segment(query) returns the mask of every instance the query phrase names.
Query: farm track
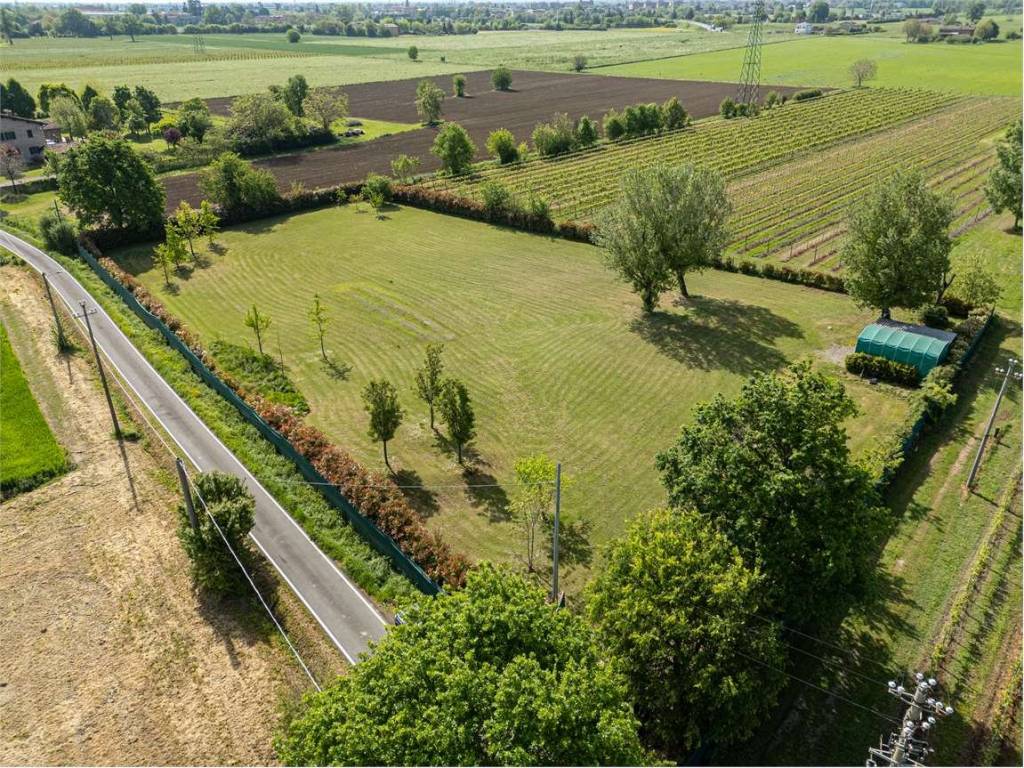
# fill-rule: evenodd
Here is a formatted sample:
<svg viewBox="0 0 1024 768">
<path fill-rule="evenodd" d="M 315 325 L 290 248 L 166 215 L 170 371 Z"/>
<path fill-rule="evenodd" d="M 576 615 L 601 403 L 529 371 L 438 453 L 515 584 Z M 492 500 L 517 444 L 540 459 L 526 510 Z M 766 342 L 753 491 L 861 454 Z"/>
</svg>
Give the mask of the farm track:
<svg viewBox="0 0 1024 768">
<path fill-rule="evenodd" d="M 492 91 L 489 71 L 467 72 L 467 98 L 446 97 L 443 108 L 445 119 L 460 123 L 470 134 L 477 147 L 477 160 L 486 159 L 485 142 L 490 131 L 506 127 L 520 140 L 526 140 L 538 122 L 550 120 L 553 112 L 566 112 L 574 119 L 586 114 L 598 120 L 605 112 L 640 102 L 662 102 L 675 95 L 695 119 L 716 115 L 722 98 L 734 95 L 735 84 L 521 71 L 513 72 L 513 92 Z M 342 148 L 330 148 L 259 160 L 254 164 L 272 171 L 282 192 L 298 181 L 309 189 L 360 181 L 370 172 L 390 174 L 390 161 L 400 153 L 420 157 L 422 173 L 437 170 L 440 164 L 430 151 L 437 128 L 426 127 Z M 356 117 L 406 123 L 418 123 L 414 102 L 419 78 L 341 87 L 349 98 L 349 113 Z M 169 211 L 184 199 L 196 204 L 200 196 L 195 173 L 165 177 Z M 231 98 L 207 100 L 213 114 L 228 114 Z M 450 95 L 451 76 L 429 78 Z M 790 93 L 798 89 L 776 89 L 781 93 Z"/>
</svg>

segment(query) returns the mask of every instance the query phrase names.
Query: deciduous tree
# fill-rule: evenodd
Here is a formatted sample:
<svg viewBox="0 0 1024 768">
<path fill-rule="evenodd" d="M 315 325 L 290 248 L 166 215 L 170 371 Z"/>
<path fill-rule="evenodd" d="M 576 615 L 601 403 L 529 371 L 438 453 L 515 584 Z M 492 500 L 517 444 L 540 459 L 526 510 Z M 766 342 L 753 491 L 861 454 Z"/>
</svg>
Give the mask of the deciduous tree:
<svg viewBox="0 0 1024 768">
<path fill-rule="evenodd" d="M 851 64 L 849 71 L 855 87 L 859 88 L 863 86 L 864 81 L 876 79 L 877 75 L 877 64 L 874 60 L 868 59 L 860 59 Z"/>
<path fill-rule="evenodd" d="M 929 188 L 919 174 L 900 171 L 878 183 L 851 211 L 848 227 L 849 234 L 842 252 L 846 288 L 857 303 L 879 309 L 884 317 L 889 317 L 892 307 L 916 309 L 929 301 L 936 293 L 949 266 L 951 243 L 948 231 L 954 211 L 950 200 Z"/>
<path fill-rule="evenodd" d="M 263 333 L 270 327 L 271 319 L 269 315 L 261 313 L 254 303 L 244 317 L 244 325 L 252 330 L 256 337 L 259 353 L 263 355 L 262 340 Z"/>
<path fill-rule="evenodd" d="M 457 123 L 451 122 L 445 124 L 440 130 L 434 140 L 431 151 L 441 160 L 442 170 L 453 175 L 459 175 L 466 172 L 470 169 L 473 158 L 476 152 L 476 148 L 467 131 Z"/>
<path fill-rule="evenodd" d="M 301 74 L 297 74 L 290 77 L 282 90 L 282 100 L 289 111 L 296 117 L 300 117 L 304 116 L 304 102 L 309 92 L 309 87 L 305 77 Z"/>
<path fill-rule="evenodd" d="M 463 463 L 463 455 L 464 447 L 475 437 L 475 416 L 467 389 L 463 383 L 454 379 L 447 379 L 443 385 L 439 401 L 439 406 L 442 420 L 447 426 L 450 440 L 456 445 L 459 465 Z"/>
<path fill-rule="evenodd" d="M 391 161 L 391 168 L 394 175 L 401 183 L 406 184 L 411 183 L 414 175 L 420 164 L 420 158 L 404 154 L 400 154 Z"/>
<path fill-rule="evenodd" d="M 325 348 L 325 339 L 326 331 L 331 319 L 318 294 L 314 294 L 313 302 L 309 310 L 309 320 L 319 343 L 323 361 L 326 363 L 329 361 Z"/>
<path fill-rule="evenodd" d="M 441 396 L 443 384 L 444 363 L 442 357 L 444 347 L 441 343 L 427 344 L 425 355 L 424 364 L 416 373 L 416 390 L 419 397 L 428 405 L 430 428 L 435 429 L 435 408 Z"/>
<path fill-rule="evenodd" d="M 466 79 L 464 75 L 457 74 L 453 76 L 453 93 L 455 97 L 461 98 L 465 96 Z"/>
<path fill-rule="evenodd" d="M 837 595 L 855 595 L 863 586 L 873 564 L 873 546 L 884 526 L 885 512 L 879 505 L 873 473 L 851 456 L 844 424 L 857 410 L 838 379 L 813 371 L 807 361 L 784 370 L 756 375 L 747 381 L 738 396 L 729 400 L 720 395 L 696 408 L 692 422 L 684 428 L 676 444 L 658 456 L 656 462 L 673 507 L 691 507 L 709 518 L 738 549 L 748 567 L 758 566 L 764 572 L 766 593 L 772 608 L 788 620 L 803 624 L 825 616 L 835 605 Z"/>
<path fill-rule="evenodd" d="M 144 231 L 150 230 L 163 219 L 165 193 L 148 164 L 125 139 L 95 135 L 65 152 L 58 175 L 58 193 L 62 201 L 69 207 L 84 226 L 109 226 L 118 229 Z"/>
<path fill-rule="evenodd" d="M 736 547 L 709 521 L 690 508 L 653 510 L 633 517 L 624 536 L 609 544 L 604 566 L 589 589 L 587 608 L 601 643 L 617 658 L 627 680 L 649 743 L 677 759 L 702 743 L 724 745 L 747 739 L 770 710 L 785 677 L 769 668 L 783 669 L 786 661 L 776 624 L 756 617 L 762 606 L 763 577 L 757 568 L 746 566 Z"/>
<path fill-rule="evenodd" d="M 88 132 L 88 120 L 86 115 L 78 101 L 66 96 L 57 96 L 51 98 L 49 102 L 49 118 L 60 127 L 62 133 L 74 138 L 84 137 Z"/>
<path fill-rule="evenodd" d="M 424 124 L 433 125 L 440 121 L 444 96 L 444 92 L 432 80 L 423 80 L 417 85 L 415 101 L 418 115 Z"/>
<path fill-rule="evenodd" d="M 186 201 L 182 200 L 168 222 L 168 226 L 176 232 L 187 243 L 193 264 L 197 259 L 194 249 L 194 240 L 202 235 L 202 223 L 200 211 L 194 208 Z"/>
<path fill-rule="evenodd" d="M 198 98 L 192 98 L 182 103 L 178 111 L 177 125 L 183 136 L 194 139 L 198 143 L 202 143 L 205 136 L 212 126 L 212 119 L 209 112 L 209 108 L 203 100 Z"/>
<path fill-rule="evenodd" d="M 606 660 L 584 620 L 574 613 L 547 604 L 544 593 L 517 576 L 484 564 L 468 573 L 466 588 L 424 598 L 403 613 L 406 622 L 391 629 L 368 657 L 322 692 L 307 697 L 300 713 L 283 727 L 274 744 L 283 763 L 301 765 L 376 764 L 459 765 L 641 765 L 651 760 L 639 741 L 637 720 L 624 693 L 623 680 Z"/>
<path fill-rule="evenodd" d="M 32 118 L 35 116 L 36 104 L 30 93 L 14 78 L 9 78 L 6 84 L 0 84 L 0 100 L 3 104 L 5 110 L 9 110 L 20 117 Z"/>
<path fill-rule="evenodd" d="M 11 183 L 13 191 L 17 192 L 16 180 L 22 173 L 24 166 L 24 161 L 20 151 L 14 145 L 8 144 L 0 144 L 0 173 L 7 177 Z"/>
<path fill-rule="evenodd" d="M 91 100 L 88 112 L 89 127 L 93 130 L 115 130 L 120 122 L 120 112 L 112 100 L 104 96 L 96 96 Z"/>
<path fill-rule="evenodd" d="M 511 89 L 512 79 L 512 73 L 507 67 L 499 66 L 492 71 L 491 78 L 492 85 L 495 90 L 502 91 L 507 91 Z"/>
<path fill-rule="evenodd" d="M 228 544 L 242 563 L 248 565 L 252 560 L 246 539 L 254 524 L 255 501 L 252 495 L 241 480 L 233 475 L 213 471 L 194 476 L 193 501 L 197 525 L 194 530 L 184 505 L 178 507 L 178 535 L 190 560 L 193 579 L 200 588 L 218 594 L 243 594 L 248 587 L 245 577 L 228 548 Z"/>
<path fill-rule="evenodd" d="M 362 393 L 362 397 L 365 409 L 369 417 L 369 426 L 368 433 L 371 438 L 382 443 L 384 461 L 389 470 L 392 469 L 388 458 L 387 444 L 394 436 L 403 419 L 404 413 L 399 402 L 397 390 L 389 381 L 381 379 L 369 381 Z"/>
<path fill-rule="evenodd" d="M 333 89 L 320 87 L 311 89 L 304 99 L 304 110 L 307 115 L 318 122 L 324 131 L 329 131 L 334 121 L 344 118 L 348 115 L 348 98 L 346 94 Z"/>
<path fill-rule="evenodd" d="M 960 299 L 972 307 L 986 308 L 993 307 L 998 300 L 1001 293 L 1001 287 L 992 272 L 987 269 L 980 254 L 973 253 L 957 265 L 955 277 L 948 293 Z"/>
<path fill-rule="evenodd" d="M 206 168 L 200 175 L 199 185 L 201 190 L 224 211 L 230 212 L 244 210 L 263 211 L 279 199 L 274 178 L 266 169 L 257 169 L 234 153 L 223 153 Z"/>
<path fill-rule="evenodd" d="M 1000 213 L 1006 209 L 1014 214 L 1013 229 L 1019 229 L 1022 215 L 1022 154 L 1022 123 L 1019 121 L 1008 130 L 1005 138 L 997 147 L 998 164 L 992 171 L 985 189 L 986 197 L 995 212 Z"/>
<path fill-rule="evenodd" d="M 517 145 L 513 134 L 508 130 L 503 128 L 494 131 L 489 134 L 486 144 L 487 151 L 493 157 L 498 160 L 500 164 L 508 164 L 517 161 L 519 158 Z"/>
</svg>

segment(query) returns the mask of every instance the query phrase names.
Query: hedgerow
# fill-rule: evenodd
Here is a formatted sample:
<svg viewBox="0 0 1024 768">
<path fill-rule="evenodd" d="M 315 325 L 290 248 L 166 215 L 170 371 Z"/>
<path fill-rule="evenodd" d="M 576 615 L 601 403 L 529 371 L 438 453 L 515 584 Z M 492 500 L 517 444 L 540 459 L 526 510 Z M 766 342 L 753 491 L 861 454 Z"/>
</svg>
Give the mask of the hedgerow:
<svg viewBox="0 0 1024 768">
<path fill-rule="evenodd" d="M 920 374 L 917 368 L 911 365 L 870 354 L 858 352 L 854 352 L 846 356 L 845 361 L 846 370 L 858 376 L 865 376 L 900 385 L 916 387 L 920 382 Z"/>
</svg>

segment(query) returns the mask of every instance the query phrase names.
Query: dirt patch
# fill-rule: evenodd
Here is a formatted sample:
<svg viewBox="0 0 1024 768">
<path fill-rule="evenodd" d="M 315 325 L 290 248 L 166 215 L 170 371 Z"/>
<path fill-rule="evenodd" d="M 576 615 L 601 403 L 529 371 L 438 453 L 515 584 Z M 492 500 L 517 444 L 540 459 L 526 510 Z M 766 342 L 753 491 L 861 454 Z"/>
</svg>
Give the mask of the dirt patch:
<svg viewBox="0 0 1024 768">
<path fill-rule="evenodd" d="M 514 71 L 512 92 L 492 91 L 489 71 L 466 73 L 468 98 L 453 98 L 451 76 L 429 77 L 448 94 L 444 102 L 444 119 L 461 123 L 476 142 L 479 160 L 486 156 L 485 143 L 490 131 L 506 127 L 520 140 L 527 140 L 537 122 L 549 120 L 554 112 L 566 112 L 574 119 L 586 114 L 598 121 L 606 111 L 642 102 L 662 102 L 675 95 L 695 119 L 716 115 L 722 99 L 736 95 L 736 84 L 724 83 L 519 71 Z M 360 181 L 370 172 L 390 173 L 390 160 L 402 153 L 420 157 L 423 172 L 436 170 L 440 165 L 430 151 L 436 132 L 435 128 L 423 128 L 359 144 L 257 161 L 256 165 L 272 170 L 282 191 L 299 181 L 308 188 Z M 342 89 L 349 96 L 350 113 L 361 117 L 407 123 L 418 121 L 414 103 L 419 78 L 348 86 Z M 174 209 L 182 198 L 195 204 L 200 200 L 196 173 L 165 178 L 168 210 Z M 208 100 L 213 113 L 228 114 L 230 98 Z M 799 88 L 774 87 L 781 95 L 796 92 Z"/>
<path fill-rule="evenodd" d="M 275 760 L 270 742 L 283 702 L 294 700 L 310 683 L 258 615 L 233 605 L 203 605 L 192 592 L 186 560 L 175 535 L 176 490 L 172 476 L 141 442 L 119 444 L 113 439 L 103 396 L 86 354 L 58 359 L 50 342 L 50 316 L 41 285 L 26 268 L 2 267 L 0 307 L 22 357 L 34 360 L 33 389 L 47 390 L 38 399 L 76 467 L 64 477 L 5 503 L 0 518 L 0 613 L 3 653 L 0 663 L 0 709 L 4 710 L 0 739 L 0 764 L 261 764 Z"/>
</svg>

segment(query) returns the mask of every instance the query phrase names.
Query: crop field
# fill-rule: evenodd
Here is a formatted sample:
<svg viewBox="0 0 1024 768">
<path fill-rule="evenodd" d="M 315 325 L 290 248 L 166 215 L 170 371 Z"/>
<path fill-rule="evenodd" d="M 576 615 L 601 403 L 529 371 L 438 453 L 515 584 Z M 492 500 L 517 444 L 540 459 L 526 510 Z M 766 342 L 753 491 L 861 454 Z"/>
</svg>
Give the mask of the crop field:
<svg viewBox="0 0 1024 768">
<path fill-rule="evenodd" d="M 242 317 L 253 303 L 272 318 L 264 350 L 282 361 L 312 409 L 308 418 L 371 468 L 383 469 L 380 447 L 369 439 L 360 392 L 368 380 L 385 377 L 396 385 L 407 416 L 389 450 L 401 484 L 432 486 L 409 497 L 454 546 L 476 558 L 514 560 L 521 554 L 519 532 L 506 513 L 515 459 L 539 450 L 562 461 L 572 480 L 565 493 L 565 512 L 591 520 L 595 545 L 616 533 L 631 514 L 664 501 L 652 459 L 673 440 L 695 404 L 718 392 L 733 394 L 748 375 L 806 356 L 843 376 L 863 412 L 849 426 L 852 447 L 859 452 L 893 428 L 906 412 L 905 393 L 887 386 L 871 387 L 840 372 L 837 363 L 869 317 L 844 296 L 713 270 L 693 278 L 694 303 L 687 310 L 672 306 L 668 295 L 656 316 L 644 319 L 635 297 L 602 266 L 595 248 L 408 208 L 393 208 L 382 221 L 358 204 L 265 221 L 221 232 L 215 252 L 204 252 L 205 266 L 175 277 L 169 289 L 144 246 L 112 254 L 203 339 L 255 345 Z M 428 343 L 444 342 L 447 372 L 468 384 L 478 420 L 469 471 L 461 471 L 444 436 L 429 429 L 426 406 L 415 398 L 412 381 Z M 335 368 L 324 366 L 306 315 L 314 293 L 319 293 L 331 317 L 326 346 Z"/>
<path fill-rule="evenodd" d="M 288 44 L 283 34 L 203 35 L 204 51 L 194 51 L 192 35 L 140 37 L 134 44 L 126 37 L 82 39 L 30 38 L 5 49 L 0 65 L 0 78 L 14 77 L 34 93 L 45 82 L 65 82 L 79 91 L 87 82 L 107 91 L 124 82 L 152 87 L 163 101 L 172 102 L 194 97 L 209 98 L 261 91 L 293 74 L 302 73 L 313 86 L 376 82 L 489 68 L 502 64 L 514 68 L 568 71 L 574 54 L 585 53 L 591 66 L 636 61 L 653 57 L 703 52 L 744 45 L 747 32 L 744 26 L 720 34 L 689 26 L 676 29 L 629 29 L 587 32 L 545 32 L 541 31 L 483 32 L 476 35 L 404 36 L 392 38 L 320 37 L 306 34 L 298 44 Z M 791 37 L 788 27 L 769 30 L 767 40 L 779 40 Z M 420 61 L 410 61 L 406 53 L 410 44 L 420 48 Z"/>
<path fill-rule="evenodd" d="M 30 389 L 18 360 L 15 356 L 4 326 L 0 324 L 0 498 L 32 488 L 62 472 L 66 466 L 65 453 L 56 441 Z"/>
<path fill-rule="evenodd" d="M 876 61 L 878 67 L 877 86 L 934 89 L 973 95 L 1019 96 L 1021 91 L 1022 41 L 1000 41 L 979 45 L 917 44 L 906 43 L 902 36 L 864 35 L 860 36 L 807 37 L 765 47 L 762 56 L 762 84 L 773 85 L 850 87 L 851 81 L 848 70 L 853 61 L 866 58 Z M 735 49 L 607 67 L 596 71 L 610 75 L 702 80 L 736 79 L 741 69 L 744 51 Z M 995 16 L 1003 32 L 1020 28 L 1020 16 L 1007 17 Z"/>
<path fill-rule="evenodd" d="M 839 270 L 839 255 L 845 233 L 844 221 L 851 202 L 875 181 L 899 168 L 916 169 L 932 180 L 933 187 L 953 197 L 957 216 L 953 232 L 959 234 L 989 212 L 982 188 L 995 160 L 994 142 L 1020 113 L 1020 103 L 1007 98 L 967 99 L 904 126 L 782 164 L 760 174 L 745 177 L 729 185 L 733 206 L 731 254 L 749 257 L 766 257 L 795 266 Z"/>
<path fill-rule="evenodd" d="M 734 83 L 687 82 L 636 78 L 609 78 L 583 74 L 533 72 L 513 70 L 513 91 L 499 92 L 492 90 L 489 71 L 466 73 L 468 98 L 446 97 L 443 107 L 444 117 L 464 125 L 476 144 L 478 159 L 486 158 L 485 142 L 490 131 L 504 126 L 521 139 L 526 139 L 538 121 L 549 120 L 555 111 L 567 112 L 574 118 L 587 114 L 598 120 L 604 112 L 642 101 L 662 102 L 675 95 L 696 119 L 716 114 L 722 99 L 735 93 Z M 299 181 L 309 188 L 362 180 L 369 171 L 390 174 L 390 160 L 403 153 L 421 158 L 421 172 L 437 170 L 440 161 L 430 152 L 437 128 L 425 127 L 396 136 L 388 136 L 358 147 L 332 148 L 265 159 L 256 164 L 273 172 L 282 191 Z M 352 115 L 407 125 L 418 123 L 414 102 L 417 79 L 357 85 L 345 88 Z M 165 178 L 170 210 L 183 198 L 195 204 L 200 197 L 195 174 Z M 230 99 L 210 99 L 211 110 L 220 115 L 229 112 Z M 451 77 L 433 77 L 438 86 L 451 93 Z"/>
<path fill-rule="evenodd" d="M 464 179 L 439 178 L 427 183 L 471 197 L 478 194 L 482 181 L 495 179 L 523 198 L 535 193 L 549 202 L 557 219 L 585 220 L 614 199 L 621 174 L 628 169 L 649 164 L 685 162 L 713 167 L 730 180 L 854 138 L 899 125 L 956 104 L 957 97 L 936 92 L 887 89 L 865 89 L 838 93 L 803 103 L 791 103 L 763 113 L 757 119 L 717 120 L 679 131 L 607 145 L 553 159 L 538 159 L 506 168 L 495 167 Z"/>
</svg>

